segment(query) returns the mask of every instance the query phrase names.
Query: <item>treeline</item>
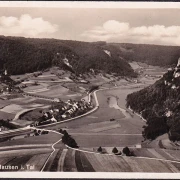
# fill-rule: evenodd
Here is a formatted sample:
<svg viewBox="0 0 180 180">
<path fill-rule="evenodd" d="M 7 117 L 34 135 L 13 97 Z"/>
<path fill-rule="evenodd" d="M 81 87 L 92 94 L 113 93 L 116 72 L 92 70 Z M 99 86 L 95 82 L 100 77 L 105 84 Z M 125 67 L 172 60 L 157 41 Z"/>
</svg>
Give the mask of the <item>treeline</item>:
<svg viewBox="0 0 180 180">
<path fill-rule="evenodd" d="M 120 51 L 120 56 L 126 60 L 130 61 L 134 61 L 143 62 L 151 65 L 166 66 L 170 66 L 176 64 L 177 59 L 180 57 L 180 47 L 178 46 L 167 46 L 155 45 L 139 44 L 135 44 L 117 43 L 110 43 Z"/>
<path fill-rule="evenodd" d="M 5 128 L 12 129 L 16 129 L 20 127 L 21 126 L 14 125 L 16 124 L 11 123 L 11 120 L 7 119 L 7 120 L 0 119 L 0 126 L 7 127 Z"/>
<path fill-rule="evenodd" d="M 171 140 L 180 140 L 180 102 L 180 89 L 179 91 L 180 85 L 180 77 L 175 79 L 173 77 L 173 71 L 170 71 L 163 76 L 163 78 L 158 81 L 153 85 L 146 88 L 137 92 L 132 93 L 127 96 L 127 107 L 131 107 L 134 111 L 142 115 L 142 117 L 146 119 L 147 121 L 146 126 L 144 126 L 143 135 L 145 139 L 155 139 L 156 137 L 165 133 L 169 133 L 169 136 Z M 175 89 L 172 88 L 173 84 L 177 84 Z M 170 85 L 165 84 L 165 82 L 169 82 L 171 81 Z"/>
<path fill-rule="evenodd" d="M 17 37 L 10 37 L 0 36 L 0 69 L 6 68 L 10 74 L 21 74 L 28 73 L 36 71 L 44 70 L 54 65 L 58 65 L 62 69 L 66 68 L 62 62 L 65 57 L 69 60 L 70 65 L 72 65 L 72 72 L 79 74 L 85 73 L 90 71 L 91 68 L 97 71 L 103 71 L 106 73 L 115 73 L 118 75 L 135 77 L 136 73 L 132 69 L 130 65 L 124 60 L 120 59 L 118 54 L 114 48 L 114 50 L 110 57 L 104 52 L 104 48 L 109 49 L 105 42 L 91 43 L 76 41 L 70 41 L 51 39 L 37 39 Z M 111 46 L 111 51 L 113 48 Z"/>
</svg>

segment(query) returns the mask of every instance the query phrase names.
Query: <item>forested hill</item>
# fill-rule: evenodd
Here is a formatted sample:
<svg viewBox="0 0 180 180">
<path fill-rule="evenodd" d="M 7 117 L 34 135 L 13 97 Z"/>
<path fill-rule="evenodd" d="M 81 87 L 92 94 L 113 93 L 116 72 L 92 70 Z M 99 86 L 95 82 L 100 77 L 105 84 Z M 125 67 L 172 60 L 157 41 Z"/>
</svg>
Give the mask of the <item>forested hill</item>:
<svg viewBox="0 0 180 180">
<path fill-rule="evenodd" d="M 139 44 L 135 44 L 117 43 L 111 43 L 111 45 L 115 47 L 120 51 L 121 57 L 129 61 L 137 61 L 146 63 L 150 65 L 167 66 L 177 65 L 176 64 L 177 60 L 180 56 L 180 46 L 165 46 L 157 45 Z"/>
<path fill-rule="evenodd" d="M 180 140 L 180 58 L 177 65 L 174 69 L 170 69 L 160 80 L 158 80 L 155 84 L 137 92 L 127 95 L 127 107 L 131 108 L 135 111 L 139 113 L 147 120 L 147 124 L 144 128 L 143 136 L 148 139 L 153 139 L 160 135 L 165 133 L 169 133 L 170 140 Z"/>
<path fill-rule="evenodd" d="M 136 74 L 128 63 L 124 60 L 120 58 L 118 52 L 115 47 L 111 47 L 104 42 L 89 43 L 85 42 L 74 41 L 70 41 L 51 39 L 37 39 L 17 37 L 10 37 L 0 36 L 0 70 L 6 68 L 10 74 L 22 74 L 36 71 L 43 70 L 50 67 L 54 65 L 58 65 L 59 67 L 64 68 L 62 61 L 66 62 L 67 65 L 72 68 L 73 72 L 77 73 L 77 74 L 89 72 L 91 68 L 97 71 L 102 71 L 106 73 L 114 73 L 121 76 L 130 76 L 135 78 Z"/>
</svg>

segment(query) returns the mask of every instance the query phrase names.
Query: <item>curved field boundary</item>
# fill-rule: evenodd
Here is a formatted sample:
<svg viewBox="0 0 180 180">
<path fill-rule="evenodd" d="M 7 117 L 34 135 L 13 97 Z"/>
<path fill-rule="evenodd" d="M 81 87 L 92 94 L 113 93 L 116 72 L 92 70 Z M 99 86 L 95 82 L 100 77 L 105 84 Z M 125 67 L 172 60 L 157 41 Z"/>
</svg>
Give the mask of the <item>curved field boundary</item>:
<svg viewBox="0 0 180 180">
<path fill-rule="evenodd" d="M 65 159 L 68 149 L 63 149 L 63 150 L 59 159 L 58 164 L 57 171 L 61 171 L 62 173 Z"/>
<path fill-rule="evenodd" d="M 72 118 L 59 122 L 57 122 L 45 125 L 38 126 L 38 128 L 43 128 L 53 126 L 59 124 L 60 124 L 74 120 L 85 116 L 90 114 L 91 113 L 95 111 L 99 108 L 99 103 L 97 97 L 96 92 L 101 91 L 114 89 L 118 89 L 120 87 L 115 87 L 111 88 L 106 88 L 95 90 L 93 93 L 95 100 L 96 104 L 95 108 L 94 108 L 90 111 L 86 113 L 76 117 Z M 3 134 L 5 135 L 6 133 L 15 132 L 15 131 L 18 132 L 19 130 L 22 131 L 25 129 L 23 128 L 18 128 L 20 129 L 5 131 L 2 133 L 0 133 L 0 135 Z M 21 93 L 24 95 L 36 97 L 38 97 L 38 96 L 36 96 L 31 94 L 25 93 Z M 39 98 L 50 100 L 52 100 L 52 98 L 47 98 L 41 97 L 39 96 Z M 91 96 L 88 97 L 91 98 Z M 53 99 L 54 101 L 54 98 Z M 30 130 L 30 127 L 29 128 Z M 27 128 L 26 129 L 27 131 Z"/>
<path fill-rule="evenodd" d="M 154 160 L 167 162 L 180 164 L 180 161 L 172 160 L 168 160 L 160 158 L 156 158 L 144 157 L 140 157 L 130 156 L 132 157 L 120 155 L 110 154 L 104 154 L 96 152 L 89 151 L 85 150 L 77 149 L 78 148 L 73 148 L 67 145 L 65 145 L 67 148 L 77 151 L 85 153 L 94 154 L 99 154 L 107 156 L 116 156 L 130 158 L 145 159 L 150 160 Z"/>
<path fill-rule="evenodd" d="M 116 89 L 120 88 L 118 87 L 115 87 L 111 88 L 106 88 L 95 90 L 93 93 L 94 96 L 96 104 L 95 108 L 94 108 L 90 111 L 86 113 L 76 117 L 72 118 L 59 122 L 57 122 L 45 125 L 38 126 L 38 128 L 43 128 L 53 126 L 59 124 L 60 124 L 74 120 L 85 116 L 90 114 L 91 113 L 95 111 L 99 108 L 99 103 L 98 101 L 96 92 L 107 90 Z M 0 135 L 3 134 L 5 135 L 7 133 L 14 132 L 14 131 L 18 132 L 18 130 L 23 131 L 24 128 L 20 128 L 16 130 L 3 131 L 5 132 L 1 133 L 0 134 Z M 44 99 L 44 97 L 42 97 L 26 93 L 21 93 L 24 95 L 30 96 L 37 97 Z M 52 98 L 47 98 L 47 100 L 52 100 Z M 92 97 L 90 96 L 92 93 L 90 93 L 89 96 L 90 99 Z M 27 131 L 27 128 L 26 129 Z"/>
<path fill-rule="evenodd" d="M 0 152 L 3 151 L 15 149 L 22 149 L 25 148 L 23 149 L 30 148 L 36 148 L 45 147 L 49 147 L 53 144 L 29 144 L 27 145 L 16 145 L 10 146 L 0 147 Z"/>
<path fill-rule="evenodd" d="M 60 139 L 52 145 L 52 148 L 53 150 L 45 162 L 42 168 L 41 169 L 41 173 L 43 171 L 47 164 L 51 156 L 54 154 L 55 150 L 54 146 L 62 140 L 63 139 Z"/>
<path fill-rule="evenodd" d="M 180 164 L 180 161 L 172 160 L 168 160 L 160 158 L 156 158 L 144 157 L 131 157 L 125 156 L 125 157 L 130 159 L 133 158 L 142 159 L 153 160 L 167 162 Z M 102 153 L 87 151 L 88 150 L 83 150 L 75 148 L 73 148 L 65 144 L 65 146 L 69 149 L 74 150 L 80 152 L 92 154 L 100 154 L 102 155 Z M 107 154 L 103 154 L 103 155 L 108 156 L 116 156 L 123 157 L 123 155 Z M 53 132 L 57 134 L 63 135 L 62 134 L 56 131 L 52 130 L 48 130 L 48 131 Z M 51 155 L 55 150 L 53 144 L 52 146 L 52 147 L 54 150 L 50 155 L 51 157 Z M 60 140 L 59 140 L 55 143 L 54 144 L 56 144 L 62 140 L 61 138 Z"/>
<path fill-rule="evenodd" d="M 24 96 L 28 96 L 33 97 L 40 99 L 44 99 L 48 101 L 54 101 L 54 98 L 44 96 L 32 94 L 31 93 L 27 93 L 23 92 L 25 93 L 20 93 Z"/>
<path fill-rule="evenodd" d="M 13 121 L 18 120 L 21 115 L 23 115 L 23 114 L 33 110 L 37 108 L 31 108 L 29 109 L 24 109 L 17 113 L 14 118 Z"/>
<path fill-rule="evenodd" d="M 72 118 L 59 122 L 49 124 L 45 125 L 38 126 L 38 128 L 43 128 L 56 125 L 59 124 L 60 124 L 70 121 L 83 117 L 95 111 L 99 108 L 99 103 L 97 99 L 96 92 L 97 91 L 98 91 L 97 89 L 95 92 L 94 90 L 94 95 L 96 103 L 95 109 L 94 107 L 91 111 L 90 111 L 86 113 L 76 117 Z M 0 132 L 0 137 L 1 135 L 6 136 L 6 134 L 8 134 L 21 131 L 26 131 L 32 129 L 31 127 L 27 127 L 23 128 L 19 128 L 14 130 L 11 130 Z M 31 95 L 30 93 L 30 95 L 26 93 L 24 93 L 22 94 L 27 94 L 29 96 L 33 96 L 35 95 Z M 91 98 L 90 95 L 89 97 Z"/>
<path fill-rule="evenodd" d="M 31 129 L 26 127 L 24 128 L 20 128 L 13 130 L 11 130 L 0 132 L 0 138 L 3 138 L 8 137 L 21 135 L 26 133 L 30 133 L 31 131 Z"/>
<path fill-rule="evenodd" d="M 77 116 L 73 118 L 68 119 L 60 122 L 57 122 L 45 125 L 38 126 L 38 128 L 43 128 L 56 125 L 59 124 L 60 124 L 74 120 L 85 116 L 90 114 L 91 113 L 95 111 L 99 108 L 99 104 L 96 93 L 97 91 L 101 91 L 100 90 L 96 90 L 95 92 L 94 90 L 94 95 L 96 104 L 95 108 L 94 108 L 88 112 L 79 116 Z"/>
</svg>

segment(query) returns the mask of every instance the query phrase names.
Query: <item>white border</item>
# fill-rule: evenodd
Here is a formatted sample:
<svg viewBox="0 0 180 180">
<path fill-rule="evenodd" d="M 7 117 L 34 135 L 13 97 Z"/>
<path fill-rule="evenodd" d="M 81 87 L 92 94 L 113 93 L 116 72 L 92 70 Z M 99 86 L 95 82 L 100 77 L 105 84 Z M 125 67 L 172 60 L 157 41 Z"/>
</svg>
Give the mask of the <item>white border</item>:
<svg viewBox="0 0 180 180">
<path fill-rule="evenodd" d="M 100 8 L 98 9 L 109 8 L 136 9 L 180 9 L 180 2 L 89 2 L 91 1 L 85 2 L 69 2 L 65 1 L 57 2 L 53 1 L 49 2 L 41 1 L 0 1 L 0 8 L 7 7 L 15 7 L 19 7 L 46 8 Z M 85 172 L 86 173 L 76 172 L 71 172 L 69 173 L 63 172 L 12 172 L 0 172 L 0 177 L 3 178 L 58 178 L 79 178 L 84 179 L 89 178 L 93 178 L 97 179 L 101 178 L 116 179 L 114 178 L 121 179 L 135 179 L 139 178 L 144 179 L 179 179 L 180 177 L 180 173 L 125 173 L 120 173 L 112 172 L 108 173 L 106 172 L 98 173 L 100 172 L 95 173 L 91 173 Z"/>
<path fill-rule="evenodd" d="M 180 2 L 102 2 L 98 1 L 94 2 L 90 1 L 67 1 L 69 2 L 65 1 L 0 1 L 0 7 L 34 7 L 53 8 L 101 8 L 99 9 L 108 8 L 114 8 L 133 9 L 175 9 L 179 9 L 180 7 Z"/>
<path fill-rule="evenodd" d="M 57 178 L 55 179 L 61 178 L 76 179 L 74 178 L 87 179 L 102 179 L 100 178 L 109 179 L 151 179 L 178 179 L 180 178 L 180 174 L 178 173 L 136 173 L 128 173 L 106 172 L 100 172 L 102 173 L 94 172 L 90 172 L 92 173 L 86 172 L 1 172 L 0 175 L 1 178 L 27 178 L 25 179 L 32 178 L 46 178 L 44 179 L 53 178 Z"/>
</svg>

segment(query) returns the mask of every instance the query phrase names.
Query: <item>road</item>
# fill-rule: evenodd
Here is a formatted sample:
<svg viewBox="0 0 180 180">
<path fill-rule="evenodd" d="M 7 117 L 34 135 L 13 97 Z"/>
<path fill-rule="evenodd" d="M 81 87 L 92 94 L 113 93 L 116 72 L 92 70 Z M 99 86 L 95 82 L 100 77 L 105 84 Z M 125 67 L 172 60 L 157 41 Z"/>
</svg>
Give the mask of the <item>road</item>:
<svg viewBox="0 0 180 180">
<path fill-rule="evenodd" d="M 77 119 L 68 120 L 65 122 L 50 124 L 42 128 L 52 129 L 50 130 L 61 128 L 66 128 L 69 133 L 73 135 L 77 142 L 79 146 L 90 146 L 88 147 L 96 146 L 100 146 L 102 141 L 102 145 L 111 146 L 121 146 L 126 144 L 130 146 L 135 145 L 139 143 L 143 140 L 142 136 L 140 135 L 142 131 L 142 126 L 144 125 L 143 121 L 139 117 L 135 115 L 134 117 L 125 118 L 122 112 L 118 109 L 113 108 L 108 105 L 107 101 L 107 97 L 114 96 L 114 89 L 116 89 L 118 96 L 122 95 L 121 99 L 124 98 L 123 102 L 125 102 L 125 98 L 123 92 L 123 91 L 127 91 L 120 88 L 116 88 L 112 89 L 107 89 L 99 90 L 93 93 L 96 104 L 96 109 Z M 15 132 L 10 132 L 9 135 L 18 135 L 18 130 Z M 115 122 L 108 121 L 114 117 Z M 87 135 L 78 134 L 76 133 L 83 133 Z M 111 136 L 108 134 L 117 134 Z M 94 139 L 95 135 L 98 136 Z"/>
<path fill-rule="evenodd" d="M 51 125 L 45 128 L 52 129 L 65 128 L 75 139 L 79 146 L 86 147 L 96 147 L 101 145 L 104 146 L 126 146 L 124 145 L 132 146 L 138 144 L 143 140 L 142 133 L 142 127 L 145 123 L 139 116 L 135 115 L 133 117 L 125 118 L 123 114 L 119 109 L 111 108 L 107 103 L 107 97 L 111 96 L 111 91 L 113 92 L 112 95 L 114 95 L 114 89 L 104 89 L 94 93 L 94 98 L 99 109 L 95 111 L 86 116 L 66 122 L 58 124 Z M 108 121 L 113 118 L 116 120 L 113 122 Z M 127 91 L 120 89 L 119 94 L 123 91 Z M 123 93 L 124 99 L 124 103 L 126 98 Z M 115 135 L 109 135 L 113 133 Z M 121 108 L 124 108 L 125 104 L 124 106 Z"/>
</svg>

